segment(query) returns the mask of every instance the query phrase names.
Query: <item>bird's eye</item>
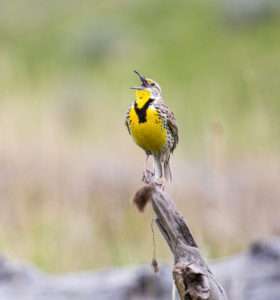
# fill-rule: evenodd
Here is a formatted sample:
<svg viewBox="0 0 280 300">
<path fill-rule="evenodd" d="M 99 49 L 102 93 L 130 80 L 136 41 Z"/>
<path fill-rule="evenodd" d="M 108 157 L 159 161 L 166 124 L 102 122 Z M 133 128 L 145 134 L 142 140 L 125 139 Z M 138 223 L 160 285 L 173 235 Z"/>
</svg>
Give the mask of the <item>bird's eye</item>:
<svg viewBox="0 0 280 300">
<path fill-rule="evenodd" d="M 151 86 L 155 86 L 155 83 L 151 83 Z"/>
</svg>

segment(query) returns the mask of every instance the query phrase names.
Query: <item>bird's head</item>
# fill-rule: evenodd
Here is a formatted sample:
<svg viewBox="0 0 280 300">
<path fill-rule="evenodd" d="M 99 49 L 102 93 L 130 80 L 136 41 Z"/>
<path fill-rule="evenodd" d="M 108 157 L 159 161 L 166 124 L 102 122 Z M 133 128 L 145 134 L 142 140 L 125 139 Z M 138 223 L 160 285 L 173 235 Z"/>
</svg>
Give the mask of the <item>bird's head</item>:
<svg viewBox="0 0 280 300">
<path fill-rule="evenodd" d="M 141 81 L 141 85 L 136 87 L 134 87 L 130 88 L 135 90 L 136 101 L 137 101 L 139 106 L 141 107 L 141 106 L 145 105 L 146 102 L 151 99 L 154 100 L 161 98 L 161 89 L 158 83 L 151 79 L 147 78 L 146 78 L 137 71 L 135 69 L 134 73 L 136 73 Z"/>
</svg>

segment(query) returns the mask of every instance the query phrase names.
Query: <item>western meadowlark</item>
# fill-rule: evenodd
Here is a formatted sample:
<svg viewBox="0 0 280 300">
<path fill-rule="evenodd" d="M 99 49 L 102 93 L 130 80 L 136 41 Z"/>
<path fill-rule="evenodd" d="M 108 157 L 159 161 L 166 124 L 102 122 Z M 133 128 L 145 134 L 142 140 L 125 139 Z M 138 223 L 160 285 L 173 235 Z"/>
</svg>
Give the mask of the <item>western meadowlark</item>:
<svg viewBox="0 0 280 300">
<path fill-rule="evenodd" d="M 154 176 L 153 180 L 161 185 L 164 183 L 164 179 L 169 182 L 172 180 L 172 176 L 169 162 L 171 153 L 173 152 L 178 142 L 178 129 L 174 115 L 163 101 L 161 89 L 158 83 L 151 79 L 146 78 L 136 71 L 134 71 L 139 77 L 141 81 L 141 86 L 131 88 L 135 90 L 135 101 L 130 105 L 126 115 L 125 123 L 136 144 L 140 146 L 146 153 L 146 158 L 145 167 L 143 175 L 143 179 L 146 183 L 151 181 L 151 176 Z M 150 155 L 152 155 L 154 159 L 154 170 L 152 173 L 148 168 L 148 160 Z"/>
</svg>

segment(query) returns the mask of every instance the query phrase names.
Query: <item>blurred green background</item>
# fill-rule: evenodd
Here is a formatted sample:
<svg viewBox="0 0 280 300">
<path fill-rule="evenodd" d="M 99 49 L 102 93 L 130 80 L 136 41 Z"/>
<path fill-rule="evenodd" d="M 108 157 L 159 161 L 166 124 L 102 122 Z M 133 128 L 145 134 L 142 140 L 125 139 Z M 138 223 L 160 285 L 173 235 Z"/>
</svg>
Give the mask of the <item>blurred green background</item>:
<svg viewBox="0 0 280 300">
<path fill-rule="evenodd" d="M 167 103 L 175 113 L 180 131 L 180 142 L 172 161 L 174 183 L 169 189 L 178 206 L 187 219 L 205 254 L 212 258 L 231 254 L 244 248 L 252 239 L 280 232 L 279 216 L 280 172 L 279 158 L 280 134 L 280 30 L 279 7 L 270 0 L 262 7 L 248 11 L 229 5 L 230 1 L 173 1 L 75 1 L 1 0 L 0 5 L 0 194 L 0 252 L 31 261 L 48 271 L 61 272 L 149 262 L 152 255 L 151 212 L 139 215 L 130 200 L 140 183 L 145 154 L 133 144 L 124 125 L 124 115 L 134 96 L 128 88 L 138 81 L 132 71 L 136 69 L 160 83 Z M 157 244 L 158 260 L 170 261 L 168 250 L 157 232 Z"/>
</svg>

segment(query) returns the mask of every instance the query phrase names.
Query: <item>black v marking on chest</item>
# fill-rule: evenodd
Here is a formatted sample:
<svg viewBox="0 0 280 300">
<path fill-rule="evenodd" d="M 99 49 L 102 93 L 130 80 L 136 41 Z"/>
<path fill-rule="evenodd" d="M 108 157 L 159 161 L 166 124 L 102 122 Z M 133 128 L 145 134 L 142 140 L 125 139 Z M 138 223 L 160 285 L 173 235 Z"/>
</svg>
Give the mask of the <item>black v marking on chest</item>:
<svg viewBox="0 0 280 300">
<path fill-rule="evenodd" d="M 153 99 L 149 99 L 141 109 L 139 109 L 136 102 L 134 104 L 134 108 L 136 113 L 138 117 L 139 123 L 144 123 L 148 120 L 146 119 L 147 115 L 147 110 L 150 105 L 154 100 Z"/>
</svg>

